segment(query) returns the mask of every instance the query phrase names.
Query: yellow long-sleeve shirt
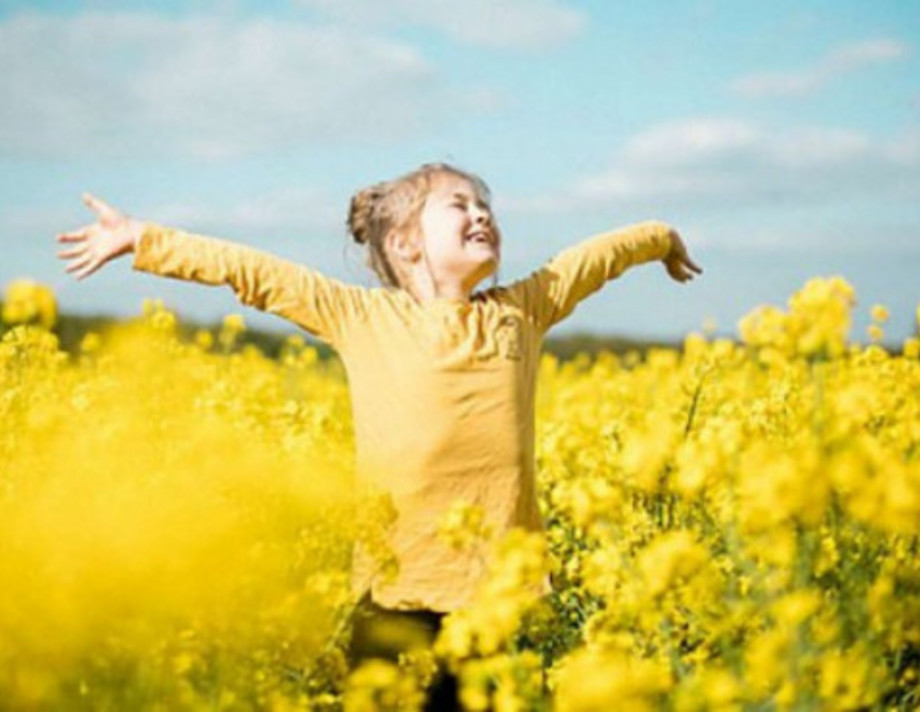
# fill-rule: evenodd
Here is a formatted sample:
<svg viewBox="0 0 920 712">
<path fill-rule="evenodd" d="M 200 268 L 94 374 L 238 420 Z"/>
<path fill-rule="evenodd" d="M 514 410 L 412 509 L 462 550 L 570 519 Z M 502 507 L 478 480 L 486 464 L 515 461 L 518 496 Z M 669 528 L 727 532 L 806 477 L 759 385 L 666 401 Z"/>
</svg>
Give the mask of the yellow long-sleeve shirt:
<svg viewBox="0 0 920 712">
<path fill-rule="evenodd" d="M 466 604 L 483 572 L 481 556 L 454 550 L 436 537 L 437 522 L 456 498 L 482 507 L 495 534 L 516 526 L 540 532 L 543 528 L 535 491 L 534 438 L 536 376 L 542 338 L 549 328 L 570 314 L 578 303 L 633 265 L 665 258 L 670 248 L 669 227 L 660 221 L 650 221 L 599 234 L 568 247 L 524 279 L 473 294 L 469 301 L 441 297 L 422 305 L 402 289 L 350 286 L 305 266 L 235 243 L 147 222 L 135 250 L 132 268 L 164 276 L 231 287 L 241 303 L 284 317 L 333 347 L 342 359 L 348 377 L 355 431 L 357 476 L 391 493 L 399 516 L 387 540 L 400 562 L 398 579 L 388 584 L 370 578 L 369 560 L 357 550 L 352 580 L 356 594 L 370 588 L 373 599 L 382 606 L 400 609 L 425 608 L 448 612 Z"/>
</svg>

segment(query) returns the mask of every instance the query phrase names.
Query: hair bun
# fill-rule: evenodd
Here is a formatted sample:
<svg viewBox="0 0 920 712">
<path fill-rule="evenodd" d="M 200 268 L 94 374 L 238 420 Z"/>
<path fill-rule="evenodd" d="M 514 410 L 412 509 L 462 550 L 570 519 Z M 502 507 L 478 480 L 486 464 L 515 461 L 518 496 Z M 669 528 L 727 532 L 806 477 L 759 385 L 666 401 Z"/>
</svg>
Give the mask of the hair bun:
<svg viewBox="0 0 920 712">
<path fill-rule="evenodd" d="M 347 224 L 349 231 L 357 243 L 364 244 L 368 242 L 368 234 L 371 224 L 375 219 L 374 210 L 385 193 L 379 183 L 356 192 L 351 198 Z"/>
</svg>

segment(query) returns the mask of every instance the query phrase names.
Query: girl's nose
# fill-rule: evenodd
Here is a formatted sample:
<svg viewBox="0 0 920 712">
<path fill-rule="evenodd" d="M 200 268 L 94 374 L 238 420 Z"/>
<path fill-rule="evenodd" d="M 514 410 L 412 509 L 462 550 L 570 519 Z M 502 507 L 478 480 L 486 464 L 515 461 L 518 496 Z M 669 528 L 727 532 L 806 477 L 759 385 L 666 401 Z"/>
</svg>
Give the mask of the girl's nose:
<svg viewBox="0 0 920 712">
<path fill-rule="evenodd" d="M 491 217 L 489 211 L 474 206 L 473 211 L 473 221 L 477 223 L 486 223 L 490 222 Z"/>
</svg>

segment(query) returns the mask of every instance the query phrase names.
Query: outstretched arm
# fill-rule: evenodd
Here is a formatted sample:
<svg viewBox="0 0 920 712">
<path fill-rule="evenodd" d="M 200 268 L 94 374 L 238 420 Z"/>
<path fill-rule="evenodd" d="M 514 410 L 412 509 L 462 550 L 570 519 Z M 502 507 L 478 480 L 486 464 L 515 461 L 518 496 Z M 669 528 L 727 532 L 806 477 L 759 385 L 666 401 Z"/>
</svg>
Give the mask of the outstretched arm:
<svg viewBox="0 0 920 712">
<path fill-rule="evenodd" d="M 59 253 L 60 257 L 74 259 L 66 270 L 74 272 L 80 280 L 121 254 L 134 253 L 133 269 L 210 285 L 229 285 L 242 303 L 290 320 L 329 344 L 336 345 L 343 321 L 354 311 L 360 288 L 349 286 L 306 267 L 274 256 L 266 252 L 232 242 L 129 218 L 94 197 L 86 195 L 83 200 L 100 215 L 98 222 L 76 231 L 59 235 L 59 241 L 74 243 L 74 248 Z"/>
<path fill-rule="evenodd" d="M 682 240 L 674 229 L 661 221 L 647 221 L 616 230 L 598 234 L 565 249 L 527 277 L 512 284 L 509 288 L 543 332 L 570 314 L 579 302 L 600 289 L 606 281 L 616 278 L 630 267 L 652 261 L 662 261 L 671 277 L 682 282 L 692 279 L 692 272 L 702 273 L 702 269 L 690 259 Z"/>
</svg>

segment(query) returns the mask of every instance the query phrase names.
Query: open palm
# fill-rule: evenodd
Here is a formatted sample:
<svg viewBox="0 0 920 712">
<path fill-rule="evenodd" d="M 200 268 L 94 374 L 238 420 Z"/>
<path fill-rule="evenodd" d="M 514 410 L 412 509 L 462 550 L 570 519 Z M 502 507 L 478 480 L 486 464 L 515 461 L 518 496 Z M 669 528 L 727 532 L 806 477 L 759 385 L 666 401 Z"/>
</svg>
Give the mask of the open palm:
<svg viewBox="0 0 920 712">
<path fill-rule="evenodd" d="M 58 252 L 56 256 L 70 261 L 65 271 L 75 273 L 76 279 L 82 279 L 96 271 L 107 262 L 123 254 L 132 252 L 137 240 L 142 232 L 144 223 L 127 216 L 89 193 L 84 193 L 82 197 L 85 204 L 97 214 L 97 221 L 76 230 L 56 235 L 58 242 L 72 244 L 70 248 Z"/>
</svg>

